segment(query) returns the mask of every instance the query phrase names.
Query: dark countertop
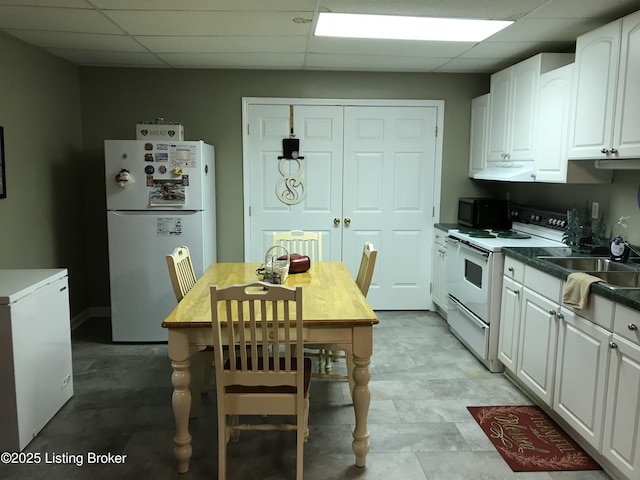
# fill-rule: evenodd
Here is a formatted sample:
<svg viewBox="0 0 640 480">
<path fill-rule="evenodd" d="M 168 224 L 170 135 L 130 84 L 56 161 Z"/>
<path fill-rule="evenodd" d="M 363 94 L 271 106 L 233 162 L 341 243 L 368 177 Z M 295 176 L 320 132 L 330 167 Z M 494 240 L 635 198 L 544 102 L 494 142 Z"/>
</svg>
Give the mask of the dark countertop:
<svg viewBox="0 0 640 480">
<path fill-rule="evenodd" d="M 456 223 L 437 223 L 433 225 L 435 228 L 446 232 L 451 229 L 458 229 L 459 225 Z"/>
<path fill-rule="evenodd" d="M 540 256 L 559 256 L 563 257 L 570 256 L 580 257 L 591 256 L 607 256 L 606 253 L 584 253 L 570 252 L 568 248 L 559 247 L 551 248 L 503 247 L 502 251 L 505 255 L 513 258 L 555 277 L 565 280 L 572 271 L 538 258 Z M 591 284 L 591 292 L 640 311 L 640 289 L 618 289 L 614 290 L 603 286 L 598 283 Z"/>
</svg>

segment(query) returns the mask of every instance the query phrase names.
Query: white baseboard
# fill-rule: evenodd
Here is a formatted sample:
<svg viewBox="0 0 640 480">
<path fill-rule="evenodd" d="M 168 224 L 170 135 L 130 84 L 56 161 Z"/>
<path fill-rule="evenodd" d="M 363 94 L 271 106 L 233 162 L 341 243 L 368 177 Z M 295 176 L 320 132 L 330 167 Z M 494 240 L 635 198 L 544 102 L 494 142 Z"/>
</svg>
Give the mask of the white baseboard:
<svg viewBox="0 0 640 480">
<path fill-rule="evenodd" d="M 72 331 L 79 327 L 86 321 L 92 318 L 101 317 L 110 317 L 110 307 L 90 307 L 74 317 L 71 321 L 71 329 Z"/>
</svg>

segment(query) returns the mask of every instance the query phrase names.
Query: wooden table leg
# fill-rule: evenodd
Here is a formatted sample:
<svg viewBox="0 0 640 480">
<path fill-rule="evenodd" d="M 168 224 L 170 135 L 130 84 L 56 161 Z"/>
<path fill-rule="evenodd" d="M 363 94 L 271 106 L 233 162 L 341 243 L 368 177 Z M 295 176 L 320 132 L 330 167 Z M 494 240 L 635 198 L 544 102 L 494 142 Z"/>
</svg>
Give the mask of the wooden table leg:
<svg viewBox="0 0 640 480">
<path fill-rule="evenodd" d="M 176 460 L 178 473 L 186 473 L 189 469 L 189 461 L 192 455 L 191 438 L 189 431 L 189 416 L 191 405 L 190 377 L 189 366 L 189 348 L 187 332 L 176 329 L 170 329 L 168 341 L 169 356 L 172 361 L 173 372 L 171 378 L 174 389 L 172 396 L 172 403 L 176 427 L 173 452 Z"/>
<path fill-rule="evenodd" d="M 354 385 L 352 394 L 355 416 L 355 428 L 353 434 L 352 448 L 356 457 L 356 466 L 361 467 L 365 467 L 366 463 L 366 457 L 370 449 L 367 421 L 370 402 L 370 393 L 368 385 L 370 378 L 369 364 L 372 351 L 372 327 L 358 327 L 353 330 L 354 335 L 353 342 L 353 361 L 354 365 L 353 374 Z"/>
</svg>

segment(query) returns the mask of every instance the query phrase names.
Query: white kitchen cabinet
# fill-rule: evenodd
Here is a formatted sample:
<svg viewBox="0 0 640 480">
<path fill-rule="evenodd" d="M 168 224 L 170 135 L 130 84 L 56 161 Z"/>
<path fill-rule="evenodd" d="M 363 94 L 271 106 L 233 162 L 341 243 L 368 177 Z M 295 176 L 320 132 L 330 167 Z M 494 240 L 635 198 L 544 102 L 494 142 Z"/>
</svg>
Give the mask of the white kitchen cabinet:
<svg viewBox="0 0 640 480">
<path fill-rule="evenodd" d="M 545 73 L 540 76 L 538 111 L 539 121 L 537 125 L 536 146 L 535 180 L 539 182 L 555 182 L 562 183 L 566 182 L 567 164 L 566 152 L 568 133 L 571 92 L 574 65 L 570 64 L 550 72 Z"/>
<path fill-rule="evenodd" d="M 611 333 L 563 306 L 558 316 L 559 328 L 553 401 L 553 410 L 557 413 L 594 448 L 599 449 L 602 436 L 609 349 Z"/>
<path fill-rule="evenodd" d="M 523 288 L 521 284 L 504 275 L 503 280 L 501 303 L 500 325 L 498 343 L 498 358 L 504 365 L 506 369 L 512 372 L 516 371 L 520 324 L 521 301 Z"/>
<path fill-rule="evenodd" d="M 534 178 L 536 182 L 559 183 L 610 183 L 612 178 L 612 171 L 596 169 L 593 162 L 572 161 L 567 159 L 567 153 L 569 133 L 571 99 L 574 64 L 570 64 L 541 75 L 539 81 L 537 123 L 537 129 L 535 145 L 535 165 Z"/>
<path fill-rule="evenodd" d="M 552 406 L 556 346 L 558 333 L 557 316 L 559 306 L 557 302 L 553 302 L 532 290 L 526 287 L 523 289 L 520 331 L 516 372 L 516 377 L 547 405 Z"/>
<path fill-rule="evenodd" d="M 506 370 L 515 374 L 516 370 L 519 338 L 521 311 L 525 264 L 510 257 L 505 257 L 503 269 L 503 282 L 501 302 L 500 325 L 498 343 L 498 358 L 504 365 Z"/>
<path fill-rule="evenodd" d="M 602 450 L 603 455 L 628 479 L 640 479 L 640 332 L 640 312 L 618 304 L 616 308 L 609 366 L 609 370 Z"/>
<path fill-rule="evenodd" d="M 536 120 L 538 82 L 540 74 L 570 63 L 573 59 L 573 54 L 559 54 L 541 53 L 496 73 L 491 76 L 489 108 L 489 133 L 487 151 L 487 162 L 533 161 Z"/>
<path fill-rule="evenodd" d="M 640 11 L 617 20 L 578 37 L 576 44 L 576 70 L 570 127 L 569 158 L 578 159 L 595 159 L 640 158 L 640 120 L 637 113 L 640 109 Z"/>
<path fill-rule="evenodd" d="M 489 100 L 490 94 L 485 94 L 471 100 L 471 106 L 470 136 L 469 159 L 469 168 L 468 177 L 473 178 L 474 174 L 486 169 L 486 160 L 487 152 Z"/>
<path fill-rule="evenodd" d="M 640 117 L 638 113 L 640 109 L 640 11 L 623 18 L 622 25 L 620 60 L 616 92 L 616 102 L 612 145 L 610 149 L 612 158 L 640 158 Z M 615 155 L 613 149 L 618 150 Z"/>
<path fill-rule="evenodd" d="M 447 234 L 443 231 L 435 227 L 434 232 L 433 270 L 432 268 L 432 299 L 439 312 L 446 318 L 447 310 L 447 298 L 448 294 L 447 287 L 447 271 L 446 267 L 447 257 L 447 246 L 445 240 Z"/>
<path fill-rule="evenodd" d="M 70 318 L 67 275 L 66 269 L 29 269 L 25 270 L 0 270 L 0 385 L 0 451 L 21 451 L 39 432 L 73 394 L 73 380 L 70 332 Z"/>
</svg>

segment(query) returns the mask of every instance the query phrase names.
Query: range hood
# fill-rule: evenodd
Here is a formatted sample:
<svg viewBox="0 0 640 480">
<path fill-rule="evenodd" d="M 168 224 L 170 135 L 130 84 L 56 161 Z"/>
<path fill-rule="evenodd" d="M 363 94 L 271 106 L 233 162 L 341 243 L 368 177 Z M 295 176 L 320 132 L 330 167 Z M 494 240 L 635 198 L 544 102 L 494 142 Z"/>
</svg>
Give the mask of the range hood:
<svg viewBox="0 0 640 480">
<path fill-rule="evenodd" d="M 505 164 L 491 165 L 479 172 L 474 174 L 473 178 L 479 180 L 490 180 L 516 182 L 534 182 L 534 170 L 531 166 L 520 163 L 505 162 Z"/>
<path fill-rule="evenodd" d="M 634 158 L 636 159 L 603 159 L 595 160 L 594 165 L 596 169 L 619 170 L 640 170 L 640 159 Z"/>
</svg>

